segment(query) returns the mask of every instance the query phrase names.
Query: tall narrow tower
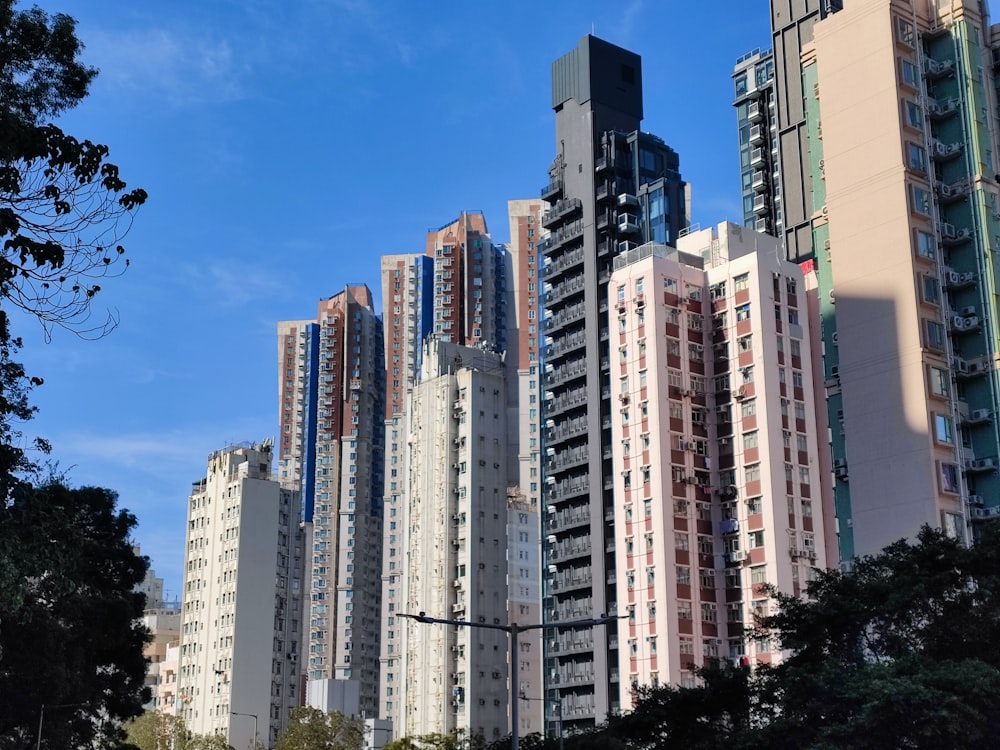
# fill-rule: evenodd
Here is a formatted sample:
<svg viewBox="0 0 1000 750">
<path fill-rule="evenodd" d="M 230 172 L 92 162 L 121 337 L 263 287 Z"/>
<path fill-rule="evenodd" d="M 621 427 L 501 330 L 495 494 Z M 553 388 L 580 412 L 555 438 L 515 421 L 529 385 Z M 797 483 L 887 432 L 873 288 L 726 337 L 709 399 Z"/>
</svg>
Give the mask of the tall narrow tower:
<svg viewBox="0 0 1000 750">
<path fill-rule="evenodd" d="M 812 39 L 816 23 L 841 9 L 843 0 L 771 0 L 775 103 L 775 119 L 778 143 L 778 178 L 772 188 L 776 193 L 782 224 L 773 232 L 783 240 L 787 258 L 795 262 L 807 260 L 813 256 L 811 217 L 813 213 L 812 176 L 809 166 L 809 143 L 806 121 L 806 100 L 811 92 L 806 90 L 802 73 L 802 50 Z"/>
<path fill-rule="evenodd" d="M 688 223 L 685 185 L 680 177 L 678 155 L 657 137 L 639 131 L 642 114 L 642 70 L 639 56 L 589 35 L 552 66 L 552 106 L 556 113 L 556 153 L 542 197 L 553 205 L 541 221 L 550 234 L 540 246 L 544 259 L 544 325 L 543 380 L 546 388 L 543 417 L 546 581 L 543 594 L 545 621 L 571 620 L 613 611 L 616 602 L 614 525 L 616 518 L 613 487 L 609 378 L 610 366 L 607 290 L 614 256 L 645 241 L 672 242 Z M 547 723 L 552 732 L 560 721 L 564 730 L 589 726 L 619 709 L 618 642 L 613 626 L 576 639 L 578 646 L 563 651 L 554 645 L 567 634 L 558 632 L 546 642 L 545 678 L 550 708 Z M 568 576 L 579 583 L 571 587 L 555 587 L 553 583 Z"/>
<path fill-rule="evenodd" d="M 391 720 L 397 736 L 456 731 L 496 738 L 508 730 L 506 691 L 507 661 L 502 642 L 459 629 L 408 623 L 397 615 L 422 611 L 435 616 L 486 622 L 506 622 L 508 615 L 507 576 L 508 488 L 517 484 L 507 421 L 511 407 L 504 361 L 509 254 L 491 241 L 482 213 L 464 212 L 457 219 L 427 233 L 425 255 L 395 255 L 382 258 L 384 316 L 389 334 L 386 339 L 387 383 L 384 556 L 382 570 L 383 599 L 380 716 Z"/>
<path fill-rule="evenodd" d="M 343 292 L 320 302 L 316 320 L 279 323 L 279 356 L 283 366 L 278 390 L 282 413 L 281 476 L 302 494 L 309 555 L 309 596 L 304 617 L 309 638 L 309 653 L 305 671 L 310 682 L 310 703 L 374 715 L 377 709 L 381 593 L 380 589 L 384 452 L 385 376 L 382 320 L 375 314 L 371 292 L 366 286 L 347 286 Z"/>
</svg>

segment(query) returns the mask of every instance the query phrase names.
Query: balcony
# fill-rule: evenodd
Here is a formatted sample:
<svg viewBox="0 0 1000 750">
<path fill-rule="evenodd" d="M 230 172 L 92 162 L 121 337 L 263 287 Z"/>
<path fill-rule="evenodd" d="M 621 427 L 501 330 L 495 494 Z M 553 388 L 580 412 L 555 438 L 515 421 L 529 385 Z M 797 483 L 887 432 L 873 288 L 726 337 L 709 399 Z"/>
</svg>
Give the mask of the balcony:
<svg viewBox="0 0 1000 750">
<path fill-rule="evenodd" d="M 540 197 L 547 202 L 552 202 L 558 199 L 562 194 L 564 187 L 563 180 L 560 178 L 553 178 L 549 183 L 540 190 Z"/>
<path fill-rule="evenodd" d="M 546 293 L 546 300 L 551 303 L 557 302 L 570 295 L 579 293 L 585 288 L 585 278 L 583 273 L 566 279 L 560 283 L 554 285 Z"/>
<path fill-rule="evenodd" d="M 582 210 L 582 200 L 578 198 L 561 199 L 547 212 L 543 215 L 541 223 L 543 227 L 550 228 L 575 212 Z"/>
<path fill-rule="evenodd" d="M 546 251 L 557 248 L 569 242 L 583 234 L 584 228 L 582 218 L 562 227 L 551 233 L 547 239 Z"/>
<path fill-rule="evenodd" d="M 572 324 L 582 319 L 585 314 L 585 307 L 583 302 L 564 307 L 560 312 L 547 316 L 544 320 L 544 327 L 547 332 L 551 332 Z"/>
<path fill-rule="evenodd" d="M 580 508 L 575 508 L 557 511 L 551 508 L 545 525 L 547 532 L 552 533 L 567 530 L 571 528 L 590 525 L 590 515 L 589 508 L 585 506 Z"/>
<path fill-rule="evenodd" d="M 544 278 L 551 281 L 568 270 L 573 269 L 583 264 L 584 257 L 582 248 L 568 252 L 546 264 L 544 270 Z"/>
<path fill-rule="evenodd" d="M 560 338 L 552 344 L 547 353 L 547 361 L 553 363 L 565 355 L 584 348 L 586 344 L 586 332 L 582 330 L 575 333 Z"/>
</svg>

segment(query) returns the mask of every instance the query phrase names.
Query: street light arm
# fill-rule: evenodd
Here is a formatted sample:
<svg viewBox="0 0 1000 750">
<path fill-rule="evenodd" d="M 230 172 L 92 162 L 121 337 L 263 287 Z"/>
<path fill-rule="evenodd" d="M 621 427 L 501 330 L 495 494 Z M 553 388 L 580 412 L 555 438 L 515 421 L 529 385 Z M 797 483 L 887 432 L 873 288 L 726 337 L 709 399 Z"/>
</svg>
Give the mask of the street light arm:
<svg viewBox="0 0 1000 750">
<path fill-rule="evenodd" d="M 517 627 L 520 631 L 524 631 L 540 629 L 550 629 L 572 627 L 594 627 L 607 624 L 620 619 L 626 619 L 629 615 L 622 615 L 614 616 L 602 615 L 601 617 L 568 621 L 551 622 L 521 626 Z"/>
<path fill-rule="evenodd" d="M 416 615 L 400 612 L 398 616 L 416 621 L 423 624 L 443 624 L 464 627 L 469 627 L 499 630 L 510 632 L 514 626 L 489 623 L 474 622 L 441 618 L 429 617 L 422 612 Z"/>
</svg>

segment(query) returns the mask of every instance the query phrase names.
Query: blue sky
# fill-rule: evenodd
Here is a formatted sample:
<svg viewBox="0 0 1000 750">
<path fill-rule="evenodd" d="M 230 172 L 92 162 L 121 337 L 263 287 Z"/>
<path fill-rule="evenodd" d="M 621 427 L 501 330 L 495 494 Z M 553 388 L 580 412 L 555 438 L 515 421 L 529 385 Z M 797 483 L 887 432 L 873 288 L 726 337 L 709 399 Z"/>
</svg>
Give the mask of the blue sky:
<svg viewBox="0 0 1000 750">
<path fill-rule="evenodd" d="M 550 64 L 590 32 L 642 55 L 647 129 L 680 152 L 682 174 L 692 187 L 692 219 L 704 226 L 739 217 L 738 159 L 730 73 L 738 55 L 769 43 L 767 0 L 665 0 L 494 2 L 384 0 L 36 0 L 48 12 L 65 12 L 77 18 L 87 62 L 102 69 L 87 101 L 59 122 L 69 133 L 108 144 L 125 180 L 151 194 L 126 241 L 132 265 L 124 276 L 104 284 L 98 302 L 120 314 L 120 328 L 96 343 L 57 330 L 50 344 L 31 320 L 15 323 L 26 344 L 21 357 L 31 374 L 45 377 L 33 400 L 42 410 L 25 432 L 46 436 L 73 483 L 110 486 L 139 518 L 138 541 L 172 594 L 180 595 L 186 501 L 191 482 L 203 476 L 207 453 L 231 443 L 274 436 L 277 428 L 276 321 L 314 316 L 318 299 L 335 294 L 347 283 L 368 283 L 377 293 L 380 255 L 423 251 L 425 230 L 444 224 L 464 209 L 482 209 L 496 242 L 507 241 L 506 200 L 537 197 L 555 150 L 549 83 Z"/>
</svg>

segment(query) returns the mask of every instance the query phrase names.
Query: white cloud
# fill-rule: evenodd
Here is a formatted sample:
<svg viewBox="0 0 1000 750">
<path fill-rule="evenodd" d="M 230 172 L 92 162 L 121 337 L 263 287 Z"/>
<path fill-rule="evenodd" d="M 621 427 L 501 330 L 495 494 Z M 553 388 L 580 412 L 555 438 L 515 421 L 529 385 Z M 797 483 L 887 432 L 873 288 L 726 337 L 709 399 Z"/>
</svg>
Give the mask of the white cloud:
<svg viewBox="0 0 1000 750">
<path fill-rule="evenodd" d="M 230 41 L 196 33 L 163 28 L 147 28 L 111 33 L 103 29 L 87 30 L 87 60 L 101 70 L 97 86 L 106 86 L 164 100 L 174 107 L 186 107 L 212 102 L 225 102 L 244 98 L 247 93 L 242 81 L 249 71 L 246 64 L 238 62 Z"/>
</svg>

